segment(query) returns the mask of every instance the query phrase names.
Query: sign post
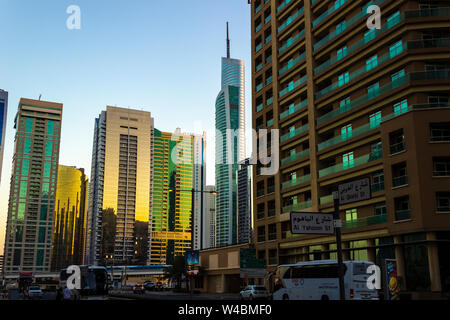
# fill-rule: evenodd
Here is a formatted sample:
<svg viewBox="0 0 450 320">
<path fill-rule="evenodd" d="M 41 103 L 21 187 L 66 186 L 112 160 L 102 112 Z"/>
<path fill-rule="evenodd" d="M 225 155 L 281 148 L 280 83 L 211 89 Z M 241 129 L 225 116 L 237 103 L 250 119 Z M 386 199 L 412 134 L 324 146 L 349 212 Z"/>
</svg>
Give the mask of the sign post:
<svg viewBox="0 0 450 320">
<path fill-rule="evenodd" d="M 339 210 L 339 191 L 333 192 L 334 208 L 334 226 L 336 237 L 337 252 L 339 276 L 339 284 L 340 300 L 345 300 L 345 293 L 344 274 L 344 270 L 342 254 L 342 245 L 341 228 L 342 224 L 340 219 Z"/>
</svg>

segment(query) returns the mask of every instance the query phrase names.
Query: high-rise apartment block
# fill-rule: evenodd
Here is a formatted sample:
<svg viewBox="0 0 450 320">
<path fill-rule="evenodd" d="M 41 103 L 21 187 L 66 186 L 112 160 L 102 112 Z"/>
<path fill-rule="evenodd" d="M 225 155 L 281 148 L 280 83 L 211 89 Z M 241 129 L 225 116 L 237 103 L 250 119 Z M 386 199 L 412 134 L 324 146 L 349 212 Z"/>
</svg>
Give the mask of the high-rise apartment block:
<svg viewBox="0 0 450 320">
<path fill-rule="evenodd" d="M 371 260 L 383 267 L 385 259 L 395 259 L 404 290 L 441 292 L 449 290 L 450 261 L 447 257 L 450 249 L 450 40 L 450 12 L 448 1 L 393 0 L 360 1 L 338 0 L 252 0 L 252 128 L 280 130 L 280 171 L 274 176 L 260 176 L 260 166 L 254 169 L 255 238 L 259 257 L 265 257 L 272 271 L 277 264 L 320 259 L 336 258 L 335 236 L 293 235 L 290 231 L 290 213 L 294 211 L 333 212 L 332 192 L 342 183 L 364 178 L 371 179 L 371 199 L 341 206 L 344 259 Z M 367 21 L 376 11 L 367 10 L 372 4 L 380 7 L 381 29 L 369 29 Z"/>
<path fill-rule="evenodd" d="M 150 219 L 151 215 L 151 182 L 153 139 L 153 119 L 149 112 L 128 109 L 108 106 L 95 121 L 91 175 L 88 199 L 88 212 L 86 232 L 86 256 L 85 263 L 95 265 L 108 263 L 113 259 L 116 264 L 146 264 L 149 256 L 149 233 L 151 229 Z"/>
<path fill-rule="evenodd" d="M 2 168 L 4 149 L 5 136 L 6 128 L 7 113 L 8 105 L 8 92 L 4 91 L 5 90 L 0 89 L 0 182 L 1 180 L 2 172 Z"/>
<path fill-rule="evenodd" d="M 55 218 L 52 245 L 51 264 L 52 271 L 58 271 L 71 265 L 82 265 L 84 248 L 85 228 L 87 205 L 88 180 L 83 169 L 78 169 L 74 167 L 58 165 L 58 178 L 56 191 L 55 212 Z"/>
<path fill-rule="evenodd" d="M 153 190 L 152 211 L 151 255 L 149 259 L 150 264 L 173 264 L 174 257 L 184 255 L 186 251 L 191 249 L 193 233 L 192 226 L 192 204 L 193 196 L 192 191 L 194 183 L 194 136 L 190 134 L 183 134 L 179 128 L 175 133 L 162 132 L 154 129 L 154 141 Z"/>
<path fill-rule="evenodd" d="M 59 154 L 62 114 L 63 104 L 21 98 L 19 104 L 18 110 L 15 120 L 15 126 L 16 130 L 8 213 L 4 255 L 4 273 L 31 272 L 50 272 L 50 259 L 54 221 Z"/>
<path fill-rule="evenodd" d="M 253 183 L 252 181 L 253 169 L 249 158 L 239 163 L 239 168 L 237 174 L 237 193 L 238 215 L 237 214 L 238 221 L 237 225 L 238 231 L 238 244 L 248 243 L 252 243 L 253 211 Z"/>
<path fill-rule="evenodd" d="M 215 226 L 216 222 L 215 211 L 215 205 L 216 199 L 215 190 L 215 186 L 209 185 L 205 187 L 206 194 L 205 192 L 205 208 L 203 220 L 202 247 L 204 249 L 215 248 Z"/>
<path fill-rule="evenodd" d="M 193 249 L 198 250 L 203 249 L 202 235 L 205 231 L 206 225 L 205 226 L 206 198 L 206 131 L 201 135 L 193 135 L 193 189 L 197 192 L 194 192 L 194 204 L 193 208 L 194 210 L 192 218 L 193 224 Z"/>
</svg>

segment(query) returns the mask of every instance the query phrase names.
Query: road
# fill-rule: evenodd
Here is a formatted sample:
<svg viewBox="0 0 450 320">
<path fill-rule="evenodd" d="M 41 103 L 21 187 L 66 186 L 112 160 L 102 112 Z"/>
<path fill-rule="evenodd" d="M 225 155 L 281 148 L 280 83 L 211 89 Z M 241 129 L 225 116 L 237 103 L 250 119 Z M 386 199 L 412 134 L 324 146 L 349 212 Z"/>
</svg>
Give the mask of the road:
<svg viewBox="0 0 450 320">
<path fill-rule="evenodd" d="M 143 294 L 135 294 L 131 290 L 126 291 L 113 291 L 108 295 L 112 298 L 117 298 L 145 300 L 168 300 L 172 301 L 199 300 L 239 300 L 239 294 L 213 294 L 207 293 L 197 294 L 181 293 L 177 293 L 170 291 L 147 291 Z"/>
</svg>

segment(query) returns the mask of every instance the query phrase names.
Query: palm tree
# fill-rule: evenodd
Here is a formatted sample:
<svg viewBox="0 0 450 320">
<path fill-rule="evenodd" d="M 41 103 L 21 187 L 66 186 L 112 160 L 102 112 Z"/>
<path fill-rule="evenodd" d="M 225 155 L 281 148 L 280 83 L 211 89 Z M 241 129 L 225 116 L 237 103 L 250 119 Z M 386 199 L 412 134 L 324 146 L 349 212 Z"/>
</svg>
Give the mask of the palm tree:
<svg viewBox="0 0 450 320">
<path fill-rule="evenodd" d="M 184 256 L 176 256 L 175 255 L 173 264 L 166 272 L 165 277 L 176 281 L 176 288 L 179 289 L 181 288 L 181 280 L 183 275 L 186 275 L 186 261 Z"/>
</svg>

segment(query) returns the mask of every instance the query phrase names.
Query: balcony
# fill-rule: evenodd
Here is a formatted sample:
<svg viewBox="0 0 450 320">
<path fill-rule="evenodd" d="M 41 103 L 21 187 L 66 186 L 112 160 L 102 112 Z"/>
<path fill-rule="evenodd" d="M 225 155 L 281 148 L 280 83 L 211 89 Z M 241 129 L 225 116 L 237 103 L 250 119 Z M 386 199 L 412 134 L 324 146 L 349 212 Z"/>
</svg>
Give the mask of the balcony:
<svg viewBox="0 0 450 320">
<path fill-rule="evenodd" d="M 408 185 L 408 177 L 406 176 L 401 176 L 397 177 L 394 177 L 393 180 L 393 186 L 394 188 Z"/>
<path fill-rule="evenodd" d="M 265 20 L 265 24 L 267 24 L 271 19 L 271 15 L 270 15 L 266 17 Z"/>
<path fill-rule="evenodd" d="M 404 43 L 400 50 L 395 55 L 390 52 L 380 57 L 376 60 L 376 64 L 374 67 L 369 69 L 367 65 L 351 73 L 349 76 L 348 82 L 344 84 L 339 81 L 334 83 L 331 85 L 320 91 L 314 96 L 318 99 L 343 86 L 367 73 L 368 73 L 377 68 L 381 68 L 385 64 L 396 57 L 400 54 L 407 50 L 407 45 Z"/>
<path fill-rule="evenodd" d="M 294 82 L 290 82 L 286 88 L 279 93 L 279 97 L 281 97 L 294 90 L 306 82 L 307 78 L 306 74 L 305 76 Z"/>
<path fill-rule="evenodd" d="M 294 131 L 292 131 L 280 137 L 280 142 L 283 142 L 288 140 L 305 132 L 309 129 L 309 125 L 307 124 L 299 128 Z"/>
<path fill-rule="evenodd" d="M 312 201 L 309 200 L 307 201 L 292 205 L 283 207 L 282 209 L 282 213 L 287 213 L 291 212 L 296 211 L 307 209 L 312 207 Z"/>
<path fill-rule="evenodd" d="M 274 121 L 275 120 L 271 119 L 267 121 L 267 127 L 269 127 L 273 125 Z"/>
<path fill-rule="evenodd" d="M 282 190 L 287 189 L 291 187 L 300 185 L 310 181 L 311 180 L 311 176 L 308 174 L 306 175 L 305 175 L 296 179 L 292 180 L 282 183 Z"/>
<path fill-rule="evenodd" d="M 268 35 L 270 36 L 266 37 L 265 42 L 266 44 L 271 41 L 272 37 L 272 35 Z"/>
<path fill-rule="evenodd" d="M 371 192 L 377 192 L 385 190 L 385 186 L 383 182 L 379 183 L 376 183 L 371 185 Z"/>
<path fill-rule="evenodd" d="M 277 14 L 287 6 L 292 0 L 286 0 L 278 6 L 276 10 Z"/>
<path fill-rule="evenodd" d="M 394 144 L 391 144 L 390 147 L 390 153 L 391 155 L 399 153 L 405 150 L 405 146 L 404 141 Z"/>
<path fill-rule="evenodd" d="M 285 165 L 286 164 L 297 160 L 307 156 L 309 155 L 310 151 L 311 150 L 307 149 L 303 151 L 292 155 L 281 160 L 281 165 Z"/>
<path fill-rule="evenodd" d="M 338 6 L 336 5 L 337 1 L 336 3 L 335 1 L 335 5 L 325 12 L 313 21 L 313 27 L 317 26 L 317 25 L 331 15 L 336 11 L 342 7 L 344 5 Z M 343 2 L 343 4 L 347 1 L 345 0 Z"/>
<path fill-rule="evenodd" d="M 261 112 L 259 111 L 263 110 L 263 104 L 262 103 L 258 105 L 257 104 L 256 111 L 257 112 Z"/>
<path fill-rule="evenodd" d="M 296 13 L 289 17 L 288 18 L 278 29 L 278 33 L 280 33 L 282 31 L 293 22 L 300 16 L 303 14 L 304 10 L 303 6 L 302 8 L 297 11 Z"/>
<path fill-rule="evenodd" d="M 365 5 L 360 13 L 351 18 L 347 21 L 346 26 L 347 30 L 348 30 L 353 27 L 354 24 L 358 23 L 361 19 L 365 19 L 367 15 L 367 9 L 369 5 Z M 318 50 L 320 48 L 340 34 L 344 34 L 341 31 L 341 33 L 334 31 L 333 31 L 314 45 L 314 51 Z M 379 0 L 369 4 L 372 5 L 377 5 L 379 6 L 387 0 Z"/>
<path fill-rule="evenodd" d="M 288 48 L 295 43 L 301 38 L 305 35 L 305 31 L 303 28 L 303 30 L 299 32 L 296 36 L 292 37 L 287 40 L 286 44 L 285 44 L 279 49 L 278 53 L 280 54 Z"/>
<path fill-rule="evenodd" d="M 256 72 L 260 71 L 262 69 L 263 65 L 261 62 L 260 64 L 256 66 Z"/>
<path fill-rule="evenodd" d="M 263 87 L 263 83 L 261 83 L 256 86 L 256 91 L 259 92 Z"/>
<path fill-rule="evenodd" d="M 336 165 L 327 168 L 319 171 L 319 178 L 329 175 L 337 173 L 360 166 L 379 159 L 382 158 L 382 152 L 381 151 L 368 154 L 345 163 L 340 163 Z"/>
<path fill-rule="evenodd" d="M 271 105 L 273 102 L 273 97 L 270 98 L 266 100 L 266 105 Z"/>
<path fill-rule="evenodd" d="M 308 102 L 306 99 L 299 104 L 297 105 L 291 104 L 288 109 L 280 114 L 280 120 L 281 120 L 293 114 L 307 106 Z"/>
<path fill-rule="evenodd" d="M 336 109 L 322 116 L 317 119 L 317 124 L 321 124 L 326 122 L 340 115 L 358 107 L 368 102 L 373 99 L 382 95 L 404 84 L 412 81 L 435 80 L 440 80 L 449 79 L 449 70 L 438 70 L 440 71 L 417 72 L 408 74 L 391 82 L 391 83 L 369 94 L 364 95 L 347 105 L 345 109 Z M 395 114 L 391 114 L 390 119 L 398 115 Z M 387 120 L 390 118 L 387 117 L 383 120 Z"/>
<path fill-rule="evenodd" d="M 342 228 L 345 229 L 350 229 L 363 227 L 375 225 L 382 224 L 387 222 L 387 215 L 385 214 L 381 214 L 383 215 L 379 215 L 367 217 L 349 221 L 343 221 L 342 224 Z"/>
<path fill-rule="evenodd" d="M 397 210 L 395 213 L 395 221 L 410 220 L 411 218 L 411 210 L 409 209 L 405 210 Z"/>
<path fill-rule="evenodd" d="M 270 84 L 270 82 L 271 84 L 273 79 L 272 76 L 271 76 L 267 78 L 266 81 L 266 85 Z"/>
<path fill-rule="evenodd" d="M 326 148 L 340 143 L 351 139 L 358 136 L 375 129 L 379 128 L 379 126 L 375 127 L 373 124 L 369 123 L 367 124 L 352 130 L 350 134 L 344 135 L 340 135 L 319 144 L 318 145 L 318 151 L 320 151 Z"/>
<path fill-rule="evenodd" d="M 262 6 L 262 4 L 260 4 L 257 8 L 256 6 L 255 13 L 256 14 L 261 10 Z"/>
<path fill-rule="evenodd" d="M 287 65 L 280 69 L 279 74 L 280 75 L 281 75 L 292 68 L 298 64 L 303 60 L 304 60 L 306 56 L 306 52 L 304 52 L 295 59 L 294 60 L 290 60 Z"/>
<path fill-rule="evenodd" d="M 261 50 L 262 46 L 262 43 L 258 44 L 255 48 L 255 52 L 259 52 L 257 51 Z"/>
<path fill-rule="evenodd" d="M 319 199 L 320 201 L 320 205 L 322 205 L 329 204 L 334 202 L 333 195 L 334 194 L 329 194 L 331 195 L 324 196 Z"/>
</svg>

